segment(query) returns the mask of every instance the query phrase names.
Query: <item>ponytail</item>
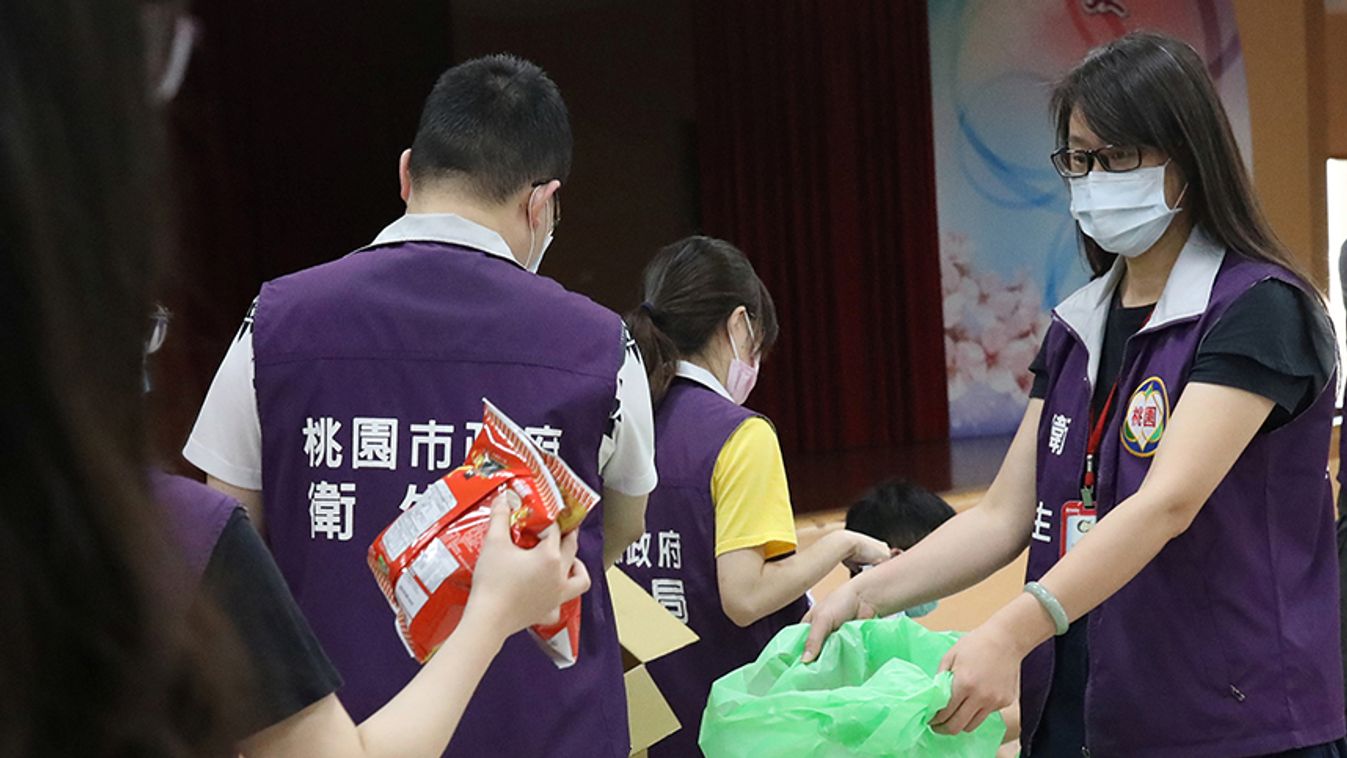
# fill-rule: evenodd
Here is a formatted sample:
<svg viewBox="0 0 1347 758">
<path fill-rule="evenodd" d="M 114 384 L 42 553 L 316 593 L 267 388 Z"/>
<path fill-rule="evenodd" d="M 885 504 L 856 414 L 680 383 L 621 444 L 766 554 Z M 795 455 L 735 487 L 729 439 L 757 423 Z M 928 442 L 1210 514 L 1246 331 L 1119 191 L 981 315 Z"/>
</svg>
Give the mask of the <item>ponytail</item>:
<svg viewBox="0 0 1347 758">
<path fill-rule="evenodd" d="M 658 406 L 666 393 L 677 372 L 677 364 L 680 358 L 676 344 L 656 324 L 653 306 L 648 303 L 644 303 L 626 315 L 625 319 L 632 336 L 640 350 L 646 371 L 653 405 Z"/>
<path fill-rule="evenodd" d="M 741 305 L 746 308 L 759 338 L 758 352 L 765 355 L 777 338 L 779 330 L 773 300 L 743 253 L 728 242 L 706 236 L 693 236 L 663 248 L 645 269 L 642 305 L 626 314 L 626 323 L 641 352 L 646 369 L 653 403 L 658 407 L 675 378 L 679 361 L 698 354 L 729 316 Z"/>
</svg>

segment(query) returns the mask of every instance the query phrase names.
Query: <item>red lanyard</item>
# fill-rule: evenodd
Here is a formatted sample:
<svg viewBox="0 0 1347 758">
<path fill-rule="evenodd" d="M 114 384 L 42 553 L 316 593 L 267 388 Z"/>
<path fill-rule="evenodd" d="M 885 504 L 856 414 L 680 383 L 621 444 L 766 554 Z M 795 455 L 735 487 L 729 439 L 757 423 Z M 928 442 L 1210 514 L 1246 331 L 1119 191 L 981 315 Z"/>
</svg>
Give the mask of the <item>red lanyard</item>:
<svg viewBox="0 0 1347 758">
<path fill-rule="evenodd" d="M 1116 379 L 1098 416 L 1088 439 L 1085 462 L 1085 469 L 1081 494 L 1082 505 L 1086 508 L 1094 508 L 1095 463 L 1099 449 L 1101 445 L 1104 431 L 1109 419 L 1109 415 L 1117 392 L 1118 383 Z"/>
<path fill-rule="evenodd" d="M 1096 420 L 1087 442 L 1087 446 L 1081 498 L 1082 505 L 1089 510 L 1094 507 L 1094 493 L 1096 481 L 1096 470 L 1095 465 L 1105 429 L 1108 423 L 1111 409 L 1117 393 L 1119 377 L 1115 379 L 1105 403 Z M 1153 309 L 1143 322 L 1139 330 L 1144 330 L 1153 315 Z"/>
</svg>

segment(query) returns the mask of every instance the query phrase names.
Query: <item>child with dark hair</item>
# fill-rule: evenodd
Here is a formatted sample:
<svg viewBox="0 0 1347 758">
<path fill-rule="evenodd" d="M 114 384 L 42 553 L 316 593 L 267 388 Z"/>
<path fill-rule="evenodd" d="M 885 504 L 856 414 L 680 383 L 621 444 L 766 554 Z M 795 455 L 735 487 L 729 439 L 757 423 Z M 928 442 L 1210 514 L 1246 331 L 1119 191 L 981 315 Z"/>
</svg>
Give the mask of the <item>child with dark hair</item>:
<svg viewBox="0 0 1347 758">
<path fill-rule="evenodd" d="M 956 514 L 953 508 L 940 496 L 916 484 L 904 480 L 892 479 L 876 485 L 857 500 L 847 511 L 846 528 L 885 541 L 896 553 L 909 549 L 917 542 Z"/>
<path fill-rule="evenodd" d="M 884 541 L 896 555 L 910 548 L 956 514 L 953 508 L 940 496 L 914 483 L 897 479 L 891 479 L 874 486 L 851 505 L 847 512 L 845 528 Z M 911 617 L 924 616 L 936 608 L 936 600 L 907 609 L 904 613 Z M 853 576 L 861 572 L 859 567 L 851 570 Z"/>
</svg>

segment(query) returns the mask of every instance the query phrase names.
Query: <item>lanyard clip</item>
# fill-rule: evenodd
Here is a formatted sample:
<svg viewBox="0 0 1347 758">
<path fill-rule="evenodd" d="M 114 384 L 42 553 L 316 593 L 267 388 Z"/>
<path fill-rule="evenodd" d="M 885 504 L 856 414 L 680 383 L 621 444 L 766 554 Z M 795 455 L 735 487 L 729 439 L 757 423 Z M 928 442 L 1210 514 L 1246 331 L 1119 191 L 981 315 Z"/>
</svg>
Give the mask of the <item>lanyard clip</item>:
<svg viewBox="0 0 1347 758">
<path fill-rule="evenodd" d="M 1094 506 L 1094 495 L 1095 477 L 1094 462 L 1095 456 L 1093 452 L 1086 454 L 1085 465 L 1085 470 L 1083 478 L 1083 485 L 1081 491 L 1081 500 L 1082 506 L 1086 509 L 1092 509 Z"/>
</svg>

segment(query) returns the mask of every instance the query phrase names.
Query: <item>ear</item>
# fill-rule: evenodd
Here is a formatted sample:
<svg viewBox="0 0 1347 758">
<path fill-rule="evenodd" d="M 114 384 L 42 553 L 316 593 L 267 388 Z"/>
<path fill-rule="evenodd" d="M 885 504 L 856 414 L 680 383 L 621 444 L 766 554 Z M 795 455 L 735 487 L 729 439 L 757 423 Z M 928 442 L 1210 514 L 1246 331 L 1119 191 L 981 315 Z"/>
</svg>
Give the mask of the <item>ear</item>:
<svg viewBox="0 0 1347 758">
<path fill-rule="evenodd" d="M 549 223 L 547 215 L 552 204 L 552 199 L 561 185 L 561 181 L 555 179 L 537 187 L 531 188 L 527 201 L 526 212 L 530 228 L 541 227 Z"/>
<path fill-rule="evenodd" d="M 747 360 L 758 352 L 760 345 L 756 338 L 757 334 L 751 323 L 751 319 L 746 306 L 742 305 L 732 311 L 726 322 L 727 329 L 739 332 L 733 335 L 740 347 L 748 351 L 749 355 L 743 358 Z"/>
<path fill-rule="evenodd" d="M 399 175 L 400 189 L 401 199 L 406 203 L 409 201 L 412 190 L 410 172 L 410 167 L 411 149 L 405 149 L 400 155 L 398 171 Z"/>
<path fill-rule="evenodd" d="M 743 322 L 746 326 L 749 320 L 746 306 L 741 305 L 731 312 L 727 320 L 727 328 L 732 328 L 735 323 Z M 747 337 L 747 329 L 744 329 L 744 336 Z"/>
</svg>

